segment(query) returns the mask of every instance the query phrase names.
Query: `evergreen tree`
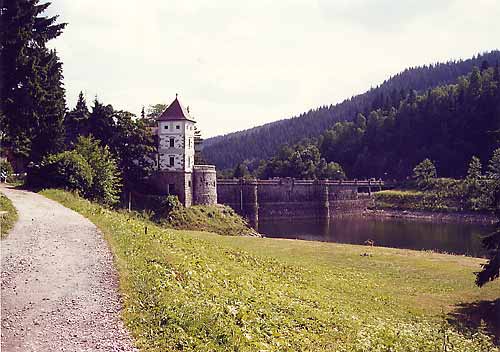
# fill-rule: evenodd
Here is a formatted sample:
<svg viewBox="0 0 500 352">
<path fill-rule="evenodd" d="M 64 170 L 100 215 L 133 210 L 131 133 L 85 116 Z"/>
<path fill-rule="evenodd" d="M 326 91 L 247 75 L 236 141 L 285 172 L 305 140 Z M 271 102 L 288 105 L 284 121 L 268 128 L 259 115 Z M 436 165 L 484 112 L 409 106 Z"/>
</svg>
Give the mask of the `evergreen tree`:
<svg viewBox="0 0 500 352">
<path fill-rule="evenodd" d="M 487 174 L 489 178 L 493 179 L 500 180 L 500 148 L 497 148 L 494 152 L 492 157 L 489 162 L 488 167 L 488 172 Z"/>
<path fill-rule="evenodd" d="M 481 71 L 483 71 L 487 70 L 490 66 L 488 60 L 483 60 L 481 64 Z"/>
<path fill-rule="evenodd" d="M 88 121 L 89 127 L 89 134 L 93 135 L 97 139 L 106 143 L 113 140 L 115 129 L 114 110 L 111 105 L 105 105 L 100 102 L 96 96 Z"/>
<path fill-rule="evenodd" d="M 486 184 L 484 182 L 482 175 L 482 166 L 479 157 L 473 156 L 469 164 L 466 179 L 465 185 L 467 188 L 467 194 L 466 199 L 468 208 L 473 210 L 477 210 L 481 209 L 488 208 L 489 202 L 489 198 L 487 194 L 485 194 Z"/>
<path fill-rule="evenodd" d="M 56 24 L 57 16 L 51 17 L 46 17 L 42 15 L 51 3 L 39 4 L 39 0 L 5 0 L 0 5 L 0 46 L 2 50 L 2 62 L 0 74 L 0 80 L 2 84 L 0 99 L 2 125 L 6 132 L 4 143 L 18 157 L 22 157 L 28 160 L 40 161 L 44 155 L 61 149 L 64 135 L 63 122 L 65 109 L 64 92 L 62 81 L 62 66 L 55 51 L 47 50 L 46 43 L 60 35 L 66 24 Z"/>
<path fill-rule="evenodd" d="M 482 175 L 482 167 L 481 162 L 479 158 L 475 156 L 473 156 L 469 164 L 466 179 L 470 181 L 476 181 L 480 179 Z"/>
<path fill-rule="evenodd" d="M 87 136 L 90 132 L 90 127 L 88 122 L 89 118 L 89 112 L 83 92 L 80 92 L 78 98 L 75 108 L 66 114 L 65 121 L 66 137 L 66 141 L 67 145 L 75 143 L 79 135 Z"/>
</svg>

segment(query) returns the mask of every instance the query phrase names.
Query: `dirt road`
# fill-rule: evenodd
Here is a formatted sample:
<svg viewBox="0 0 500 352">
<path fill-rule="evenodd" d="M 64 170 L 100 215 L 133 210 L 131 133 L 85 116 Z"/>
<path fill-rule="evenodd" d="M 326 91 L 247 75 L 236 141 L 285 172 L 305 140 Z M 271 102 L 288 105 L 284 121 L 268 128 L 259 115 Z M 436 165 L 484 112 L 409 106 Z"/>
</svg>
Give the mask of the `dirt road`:
<svg viewBox="0 0 500 352">
<path fill-rule="evenodd" d="M 21 351 L 134 351 L 132 342 L 120 318 L 121 303 L 118 291 L 117 273 L 113 267 L 112 256 L 102 236 L 95 226 L 85 218 L 53 201 L 34 193 L 2 187 L 0 191 L 11 199 L 19 214 L 19 220 L 6 239 L 1 240 L 1 311 L 2 315 L 1 352 Z"/>
</svg>

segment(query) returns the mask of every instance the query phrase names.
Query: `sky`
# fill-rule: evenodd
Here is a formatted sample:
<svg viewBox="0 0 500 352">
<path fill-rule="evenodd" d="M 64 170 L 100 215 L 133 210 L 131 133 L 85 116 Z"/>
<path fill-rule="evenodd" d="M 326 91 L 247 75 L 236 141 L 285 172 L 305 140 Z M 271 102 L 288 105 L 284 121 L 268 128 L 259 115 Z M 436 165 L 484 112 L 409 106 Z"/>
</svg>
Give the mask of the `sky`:
<svg viewBox="0 0 500 352">
<path fill-rule="evenodd" d="M 169 104 L 178 92 L 180 102 L 189 107 L 204 137 L 229 133 L 300 114 L 312 108 L 336 103 L 367 90 L 408 67 L 468 57 L 500 47 L 500 0 L 255 0 L 249 1 L 227 0 L 172 1 L 168 0 L 53 0 L 47 14 L 59 16 L 59 21 L 69 23 L 62 35 L 48 45 L 56 49 L 63 63 L 68 108 L 74 108 L 79 91 L 83 91 L 90 105 L 96 95 L 101 102 L 139 115 L 142 107 L 160 103 Z"/>
</svg>

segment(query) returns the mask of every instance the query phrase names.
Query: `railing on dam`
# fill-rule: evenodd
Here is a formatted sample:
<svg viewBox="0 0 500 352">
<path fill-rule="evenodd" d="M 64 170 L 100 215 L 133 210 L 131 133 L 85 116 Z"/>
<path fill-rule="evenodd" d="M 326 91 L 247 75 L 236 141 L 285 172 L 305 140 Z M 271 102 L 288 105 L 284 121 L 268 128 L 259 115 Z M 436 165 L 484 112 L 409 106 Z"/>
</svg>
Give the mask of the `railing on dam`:
<svg viewBox="0 0 500 352">
<path fill-rule="evenodd" d="M 336 213 L 357 212 L 364 210 L 372 200 L 370 191 L 381 189 L 384 185 L 383 181 L 369 180 L 300 180 L 288 178 L 263 180 L 249 179 L 221 179 L 217 181 L 217 195 L 219 203 L 228 205 L 247 218 L 251 224 L 257 224 L 259 218 L 297 217 L 306 218 L 328 218 Z"/>
<path fill-rule="evenodd" d="M 330 185 L 343 186 L 372 187 L 380 187 L 384 186 L 384 181 L 380 180 L 307 180 L 288 178 L 278 178 L 274 179 L 267 180 L 253 179 L 218 179 L 218 185 L 232 185 L 249 182 L 255 182 L 260 185 L 271 185 L 287 183 L 307 185 L 313 185 L 319 183 Z"/>
</svg>

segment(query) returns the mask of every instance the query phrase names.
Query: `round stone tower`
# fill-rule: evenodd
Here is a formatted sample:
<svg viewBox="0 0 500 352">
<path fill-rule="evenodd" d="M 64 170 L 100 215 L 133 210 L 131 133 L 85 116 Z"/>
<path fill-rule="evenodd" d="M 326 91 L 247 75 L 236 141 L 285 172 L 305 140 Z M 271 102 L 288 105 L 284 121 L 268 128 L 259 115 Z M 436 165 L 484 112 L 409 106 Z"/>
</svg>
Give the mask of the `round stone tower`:
<svg viewBox="0 0 500 352">
<path fill-rule="evenodd" d="M 217 204 L 217 189 L 216 170 L 214 165 L 194 165 L 193 170 L 193 204 L 198 205 L 212 205 Z"/>
</svg>

